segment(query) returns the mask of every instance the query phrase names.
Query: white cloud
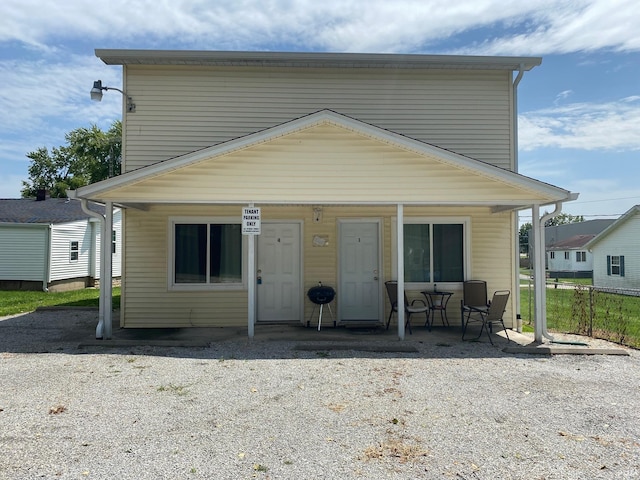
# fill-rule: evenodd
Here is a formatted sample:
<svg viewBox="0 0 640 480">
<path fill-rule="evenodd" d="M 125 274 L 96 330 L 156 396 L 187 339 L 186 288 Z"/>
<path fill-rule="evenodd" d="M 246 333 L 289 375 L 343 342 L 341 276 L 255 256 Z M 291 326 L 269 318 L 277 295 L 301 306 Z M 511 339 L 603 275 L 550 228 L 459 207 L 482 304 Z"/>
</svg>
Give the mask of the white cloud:
<svg viewBox="0 0 640 480">
<path fill-rule="evenodd" d="M 498 38 L 489 40 L 478 46 L 477 50 L 487 54 L 506 54 L 511 51 L 523 55 L 559 54 L 606 49 L 622 52 L 640 51 L 640 35 L 637 25 L 637 20 L 640 16 L 640 4 L 635 0 L 593 0 L 586 1 L 566 2 L 562 1 L 554 2 L 550 9 L 537 9 L 527 21 L 532 25 L 526 32 L 513 35 L 502 35 Z"/>
<path fill-rule="evenodd" d="M 97 75 L 102 75 L 104 79 L 116 85 L 121 84 L 119 68 L 108 67 L 94 57 L 74 56 L 54 63 L 48 63 L 44 60 L 30 61 L 0 61 L 0 76 L 3 80 L 3 87 L 0 91 L 0 111 L 11 113 L 0 117 L 0 130 L 7 132 L 31 133 L 37 132 L 45 138 L 51 127 L 49 120 L 55 118 L 56 124 L 62 118 L 76 126 L 99 123 L 106 118 L 118 118 L 120 114 L 121 95 L 105 96 L 100 107 L 89 99 L 89 91 Z"/>
<path fill-rule="evenodd" d="M 636 97 L 628 97 L 615 102 L 597 104 L 581 103 L 570 104 L 558 107 L 524 113 L 519 116 L 519 148 L 525 151 L 546 147 L 569 148 L 587 150 L 619 151 L 640 150 L 640 99 Z"/>
<path fill-rule="evenodd" d="M 210 1 L 113 0 L 103 6 L 81 0 L 54 1 L 50 0 L 5 0 L 1 7 L 0 42 L 18 41 L 49 52 L 59 49 L 52 39 L 89 39 L 94 43 L 117 38 L 121 45 L 151 48 L 162 48 L 169 40 L 173 47 L 213 49 L 252 49 L 257 47 L 278 49 L 283 47 L 343 51 L 425 51 L 436 45 L 442 50 L 456 52 L 456 45 L 447 46 L 446 39 L 457 34 L 483 28 L 494 28 L 500 37 L 465 48 L 465 53 L 502 54 L 536 54 L 561 53 L 608 48 L 621 51 L 640 51 L 640 35 L 636 24 L 640 7 L 636 0 L 532 0 L 525 2 L 505 2 L 501 0 L 472 0 L 461 2 L 446 0 L 368 0 L 325 0 L 321 2 L 314 0 Z M 515 25 L 526 33 L 511 35 Z"/>
</svg>

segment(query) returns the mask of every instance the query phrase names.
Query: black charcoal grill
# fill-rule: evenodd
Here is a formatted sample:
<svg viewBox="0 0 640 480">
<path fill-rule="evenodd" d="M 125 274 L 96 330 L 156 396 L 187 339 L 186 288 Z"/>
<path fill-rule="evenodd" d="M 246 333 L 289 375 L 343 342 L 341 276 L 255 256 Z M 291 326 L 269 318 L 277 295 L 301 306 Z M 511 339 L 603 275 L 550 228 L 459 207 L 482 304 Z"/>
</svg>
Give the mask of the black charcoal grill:
<svg viewBox="0 0 640 480">
<path fill-rule="evenodd" d="M 318 331 L 321 329 L 323 306 L 327 305 L 335 326 L 336 322 L 335 318 L 331 309 L 330 303 L 335 299 L 335 289 L 329 286 L 324 286 L 319 281 L 319 285 L 313 287 L 308 290 L 307 295 L 309 299 L 314 305 L 311 315 L 307 323 L 308 327 L 315 312 L 316 307 L 319 306 Z"/>
</svg>

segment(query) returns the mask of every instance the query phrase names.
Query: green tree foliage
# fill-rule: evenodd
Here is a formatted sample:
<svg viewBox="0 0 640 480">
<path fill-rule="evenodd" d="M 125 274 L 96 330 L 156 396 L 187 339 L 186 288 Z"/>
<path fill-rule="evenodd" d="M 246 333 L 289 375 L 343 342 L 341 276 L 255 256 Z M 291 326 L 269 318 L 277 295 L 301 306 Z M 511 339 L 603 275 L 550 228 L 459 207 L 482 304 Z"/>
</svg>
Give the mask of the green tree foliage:
<svg viewBox="0 0 640 480">
<path fill-rule="evenodd" d="M 521 225 L 519 231 L 519 237 L 520 253 L 527 253 L 528 251 L 529 239 L 528 241 L 529 232 L 532 228 L 532 223 L 528 222 Z"/>
<path fill-rule="evenodd" d="M 25 155 L 32 161 L 28 169 L 29 179 L 22 182 L 23 186 L 21 193 L 24 198 L 36 196 L 37 190 L 46 189 L 52 198 L 66 198 L 66 190 L 73 189 L 105 179 L 120 174 L 121 162 L 121 122 L 116 120 L 106 132 L 93 125 L 89 128 L 78 128 L 65 135 L 66 145 L 52 148 L 50 152 L 45 146 Z"/>
<path fill-rule="evenodd" d="M 552 226 L 562 225 L 566 224 L 583 222 L 585 218 L 581 215 L 575 215 L 564 213 L 562 213 L 550 219 L 545 222 L 545 227 Z"/>
</svg>

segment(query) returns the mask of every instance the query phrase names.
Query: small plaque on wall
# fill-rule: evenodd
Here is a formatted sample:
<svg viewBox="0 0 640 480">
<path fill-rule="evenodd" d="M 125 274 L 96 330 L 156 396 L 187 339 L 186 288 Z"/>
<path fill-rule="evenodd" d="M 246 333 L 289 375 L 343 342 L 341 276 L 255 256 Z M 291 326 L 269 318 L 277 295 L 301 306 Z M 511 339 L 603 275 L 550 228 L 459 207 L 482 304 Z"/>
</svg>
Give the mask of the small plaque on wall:
<svg viewBox="0 0 640 480">
<path fill-rule="evenodd" d="M 324 247 L 328 246 L 329 243 L 328 239 L 328 235 L 314 235 L 312 242 L 313 247 Z"/>
</svg>

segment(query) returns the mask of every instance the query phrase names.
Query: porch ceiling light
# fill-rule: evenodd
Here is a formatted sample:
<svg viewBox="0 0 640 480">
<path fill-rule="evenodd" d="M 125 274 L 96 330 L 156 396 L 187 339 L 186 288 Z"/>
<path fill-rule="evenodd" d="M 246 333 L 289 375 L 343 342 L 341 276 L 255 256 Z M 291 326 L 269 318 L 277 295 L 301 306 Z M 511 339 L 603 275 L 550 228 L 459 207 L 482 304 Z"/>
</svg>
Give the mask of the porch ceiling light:
<svg viewBox="0 0 640 480">
<path fill-rule="evenodd" d="M 101 101 L 103 95 L 102 91 L 115 90 L 119 92 L 126 98 L 127 104 L 127 112 L 135 112 L 136 107 L 132 100 L 132 98 L 123 91 L 117 88 L 113 87 L 103 86 L 101 80 L 96 80 L 98 81 L 94 81 L 93 87 L 90 92 L 91 99 L 95 101 Z"/>
</svg>

